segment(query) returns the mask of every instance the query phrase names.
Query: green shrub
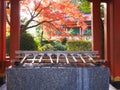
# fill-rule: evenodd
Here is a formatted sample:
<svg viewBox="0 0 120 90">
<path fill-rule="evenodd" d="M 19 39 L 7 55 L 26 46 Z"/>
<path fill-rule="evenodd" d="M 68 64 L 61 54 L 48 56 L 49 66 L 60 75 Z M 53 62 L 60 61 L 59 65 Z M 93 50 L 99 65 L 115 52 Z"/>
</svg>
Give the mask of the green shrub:
<svg viewBox="0 0 120 90">
<path fill-rule="evenodd" d="M 48 44 L 43 43 L 45 44 L 41 47 L 41 50 L 51 50 L 55 51 L 59 50 L 63 51 L 66 50 L 66 46 L 61 44 L 63 43 L 62 42 L 58 40 L 53 40 L 48 42 L 46 43 Z M 45 42 L 46 42 L 46 41 L 45 40 Z"/>
<path fill-rule="evenodd" d="M 34 40 L 37 46 L 37 50 L 39 51 L 43 51 L 41 49 L 42 44 L 41 46 L 40 39 L 38 37 L 34 37 Z"/>
<path fill-rule="evenodd" d="M 20 40 L 20 50 L 37 50 L 37 45 L 32 35 L 29 34 L 25 32 L 23 33 L 21 33 Z"/>
<path fill-rule="evenodd" d="M 59 50 L 62 51 L 66 50 L 66 46 L 62 44 L 62 42 L 58 40 L 56 40 L 54 41 L 53 50 L 55 51 Z"/>
<path fill-rule="evenodd" d="M 45 45 L 41 47 L 42 51 L 51 50 L 53 50 L 53 46 L 50 44 L 45 44 Z"/>
<path fill-rule="evenodd" d="M 65 45 L 67 41 L 67 38 L 65 38 L 62 40 L 62 44 Z"/>
<path fill-rule="evenodd" d="M 33 37 L 29 34 L 25 32 L 23 33 L 21 33 L 20 40 L 20 50 L 37 50 L 38 48 L 37 44 L 39 43 L 35 41 Z M 6 49 L 7 55 L 9 55 L 10 43 L 10 36 L 7 36 L 6 41 Z"/>
<path fill-rule="evenodd" d="M 90 51 L 91 49 L 91 42 L 86 40 L 70 40 L 72 41 L 67 41 L 66 45 L 67 49 L 67 50 L 72 51 L 80 51 L 78 50 L 85 51 Z"/>
<path fill-rule="evenodd" d="M 54 44 L 54 40 L 49 40 L 51 41 L 45 40 L 43 40 L 42 43 L 43 46 L 47 44 L 52 44 L 50 45 Z"/>
<path fill-rule="evenodd" d="M 55 51 L 59 50 L 60 51 L 65 51 L 66 49 L 65 45 L 59 44 L 58 44 L 54 46 L 53 49 Z"/>
</svg>

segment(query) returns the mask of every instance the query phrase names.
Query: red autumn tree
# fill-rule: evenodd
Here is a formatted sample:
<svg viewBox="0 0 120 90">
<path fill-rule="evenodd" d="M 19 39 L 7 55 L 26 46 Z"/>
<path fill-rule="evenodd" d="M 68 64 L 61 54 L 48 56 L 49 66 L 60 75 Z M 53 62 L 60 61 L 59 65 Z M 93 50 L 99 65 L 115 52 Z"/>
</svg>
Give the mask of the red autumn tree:
<svg viewBox="0 0 120 90">
<path fill-rule="evenodd" d="M 67 35 L 67 33 L 66 28 L 69 27 L 80 27 L 84 29 L 87 27 L 86 23 L 84 23 L 84 19 L 85 21 L 87 18 L 83 16 L 81 12 L 78 10 L 77 5 L 76 5 L 72 3 L 68 0 L 64 0 L 60 2 L 58 2 L 54 0 L 22 0 L 21 3 L 21 21 L 24 23 L 21 23 L 21 31 L 24 31 L 34 27 L 40 26 L 40 24 L 43 28 L 43 31 L 47 32 L 48 35 L 57 35 L 56 33 L 56 29 L 60 34 L 61 35 Z"/>
</svg>

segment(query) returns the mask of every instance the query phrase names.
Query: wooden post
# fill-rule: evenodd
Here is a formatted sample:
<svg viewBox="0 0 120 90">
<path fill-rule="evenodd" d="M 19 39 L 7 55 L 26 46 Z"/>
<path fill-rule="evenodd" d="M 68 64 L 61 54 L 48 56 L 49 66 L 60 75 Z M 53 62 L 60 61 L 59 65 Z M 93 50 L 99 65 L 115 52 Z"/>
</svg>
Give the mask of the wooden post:
<svg viewBox="0 0 120 90">
<path fill-rule="evenodd" d="M 100 0 L 94 0 L 96 1 L 92 2 L 92 50 L 99 51 L 100 57 L 101 59 L 102 55 L 102 36 L 101 23 L 100 9 Z"/>
<path fill-rule="evenodd" d="M 20 5 L 19 0 L 11 0 L 11 9 L 10 16 L 11 20 L 9 21 L 11 21 L 10 26 L 10 59 L 14 59 L 15 57 L 15 51 L 18 50 L 19 50 L 20 44 Z"/>
<path fill-rule="evenodd" d="M 0 0 L 0 77 L 2 72 L 3 74 L 4 70 L 4 63 L 6 55 L 6 5 L 4 0 Z"/>
<path fill-rule="evenodd" d="M 120 1 L 118 0 L 111 0 L 111 2 L 109 2 L 110 8 L 110 65 L 111 75 L 111 79 L 114 81 L 120 81 L 120 68 L 119 70 L 120 64 L 120 4 L 119 6 Z"/>
<path fill-rule="evenodd" d="M 105 5 L 104 19 L 104 45 L 105 49 L 104 47 L 104 52 L 105 60 L 108 61 L 104 64 L 109 67 L 110 67 L 110 55 L 111 57 L 110 52 L 111 52 L 110 49 L 110 7 L 109 3 Z"/>
</svg>

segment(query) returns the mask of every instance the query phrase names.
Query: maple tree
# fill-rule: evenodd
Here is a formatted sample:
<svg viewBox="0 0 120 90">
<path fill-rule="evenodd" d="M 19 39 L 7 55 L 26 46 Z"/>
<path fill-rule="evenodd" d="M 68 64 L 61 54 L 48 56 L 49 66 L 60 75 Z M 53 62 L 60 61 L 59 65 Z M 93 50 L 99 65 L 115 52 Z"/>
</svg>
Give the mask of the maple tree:
<svg viewBox="0 0 120 90">
<path fill-rule="evenodd" d="M 68 33 L 66 29 L 66 28 L 71 27 L 71 28 L 75 27 L 79 27 L 83 29 L 87 28 L 87 26 L 85 22 L 84 22 L 87 18 L 88 17 L 84 17 L 82 13 L 81 13 L 77 7 L 79 5 L 76 5 L 72 3 L 68 0 L 63 0 L 62 2 L 58 2 L 54 0 L 23 0 L 20 2 L 21 6 L 21 28 L 20 28 L 22 32 L 31 28 L 36 27 L 41 25 L 43 27 L 43 31 L 47 33 L 50 36 L 58 35 L 56 31 L 57 31 L 61 34 L 60 35 L 64 36 L 68 35 Z"/>
</svg>

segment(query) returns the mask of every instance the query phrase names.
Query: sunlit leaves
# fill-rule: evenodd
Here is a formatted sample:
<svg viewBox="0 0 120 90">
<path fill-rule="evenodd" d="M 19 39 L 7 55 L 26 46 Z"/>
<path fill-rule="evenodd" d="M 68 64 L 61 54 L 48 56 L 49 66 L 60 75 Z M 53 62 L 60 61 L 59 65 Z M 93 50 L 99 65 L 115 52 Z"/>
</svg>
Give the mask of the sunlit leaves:
<svg viewBox="0 0 120 90">
<path fill-rule="evenodd" d="M 71 27 L 80 27 L 84 29 L 88 26 L 84 22 L 87 18 L 83 16 L 81 12 L 79 11 L 77 7 L 79 6 L 72 3 L 68 0 L 64 0 L 60 2 L 58 2 L 54 0 L 22 0 L 21 3 L 21 9 L 22 13 L 24 13 L 23 17 L 27 17 L 29 19 L 25 21 L 26 23 L 25 22 L 26 29 L 40 25 L 44 26 L 43 27 L 43 30 L 47 33 L 49 34 L 47 35 L 56 35 L 56 30 L 62 33 L 60 34 L 62 35 L 67 35 L 66 28 Z M 33 22 L 36 23 L 33 26 L 29 27 L 30 23 L 34 23 Z"/>
</svg>

